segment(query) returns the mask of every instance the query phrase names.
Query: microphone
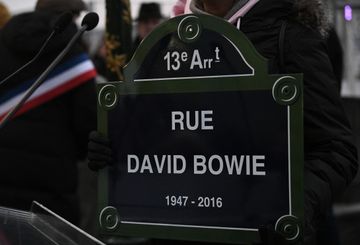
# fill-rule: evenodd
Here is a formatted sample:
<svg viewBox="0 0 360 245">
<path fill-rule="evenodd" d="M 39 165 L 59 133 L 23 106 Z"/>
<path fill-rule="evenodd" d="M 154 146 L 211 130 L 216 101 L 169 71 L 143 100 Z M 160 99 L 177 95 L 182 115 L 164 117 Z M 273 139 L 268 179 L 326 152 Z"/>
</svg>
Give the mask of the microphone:
<svg viewBox="0 0 360 245">
<path fill-rule="evenodd" d="M 89 31 L 95 28 L 97 25 L 99 21 L 99 16 L 95 12 L 91 12 L 87 14 L 86 14 L 82 21 L 81 25 L 82 27 L 86 27 L 85 30 L 88 31 Z"/>
<path fill-rule="evenodd" d="M 29 61 L 24 65 L 8 76 L 1 81 L 0 82 L 0 86 L 24 69 L 27 67 L 40 57 L 50 40 L 56 35 L 60 33 L 69 25 L 73 18 L 73 14 L 70 12 L 66 12 L 62 14 L 61 14 L 56 20 L 52 31 L 47 39 L 40 49 L 38 53 Z"/>
<path fill-rule="evenodd" d="M 99 16 L 95 12 L 91 12 L 84 16 L 81 27 L 76 33 L 64 49 L 53 61 L 48 67 L 38 78 L 33 84 L 26 92 L 20 101 L 5 116 L 0 124 L 0 129 L 4 127 L 6 124 L 15 114 L 35 91 L 43 82 L 49 74 L 64 57 L 68 53 L 75 43 L 81 36 L 85 32 L 94 29 L 97 25 L 99 21 Z"/>
</svg>

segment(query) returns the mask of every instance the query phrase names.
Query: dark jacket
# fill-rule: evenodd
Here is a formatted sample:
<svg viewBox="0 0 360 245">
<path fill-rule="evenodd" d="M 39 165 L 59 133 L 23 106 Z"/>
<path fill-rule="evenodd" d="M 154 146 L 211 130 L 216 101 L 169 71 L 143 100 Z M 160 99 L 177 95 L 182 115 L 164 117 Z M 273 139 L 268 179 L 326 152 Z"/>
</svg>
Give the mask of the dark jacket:
<svg viewBox="0 0 360 245">
<path fill-rule="evenodd" d="M 319 204 L 316 208 L 316 212 L 324 211 L 334 198 L 342 194 L 344 190 L 352 181 L 357 171 L 357 155 L 350 126 L 343 109 L 337 89 L 337 84 L 327 52 L 325 40 L 322 34 L 324 28 L 320 26 L 308 26 L 304 21 L 299 21 L 299 16 L 306 20 L 306 13 L 299 14 L 299 10 L 310 9 L 310 5 L 314 5 L 312 9 L 319 7 L 312 3 L 317 1 L 298 1 L 305 5 L 295 8 L 291 0 L 271 0 L 267 1 L 261 1 L 243 18 L 241 30 L 245 33 L 262 55 L 270 60 L 270 73 L 304 73 L 304 135 L 305 157 L 305 177 L 306 191 L 311 192 L 311 196 L 315 198 Z M 285 19 L 287 23 L 283 46 L 284 60 L 284 67 L 281 67 L 278 48 L 280 28 Z M 310 12 L 308 16 L 314 16 Z"/>
<path fill-rule="evenodd" d="M 307 227 L 311 224 L 316 227 L 323 222 L 324 218 L 330 210 L 334 199 L 340 197 L 346 188 L 352 181 L 356 174 L 358 166 L 356 149 L 354 145 L 353 134 L 346 116 L 339 96 L 337 83 L 327 51 L 326 38 L 328 27 L 324 19 L 325 15 L 319 1 L 296 1 L 295 6 L 292 1 L 284 0 L 280 1 L 273 0 L 269 1 L 261 1 L 243 18 L 241 29 L 253 43 L 258 51 L 270 61 L 270 73 L 304 73 L 304 139 L 305 161 L 305 213 L 307 221 Z M 279 37 L 280 29 L 285 19 L 287 24 L 282 51 L 284 55 L 284 64 L 280 63 Z M 309 234 L 305 234 L 306 239 L 310 239 Z M 309 232 L 309 226 L 304 231 Z"/>
<path fill-rule="evenodd" d="M 94 86 L 93 74 L 88 74 L 78 86 L 64 92 L 11 120 L 4 128 L 0 129 L 0 154 L 1 158 L 0 171 L 0 205 L 29 210 L 31 200 L 36 200 L 54 210 L 65 210 L 71 206 L 76 206 L 74 202 L 67 207 L 67 197 L 75 194 L 77 185 L 77 161 L 86 157 L 88 133 L 96 128 L 96 98 Z M 33 12 L 23 14 L 13 17 L 0 33 L 0 80 L 7 76 L 34 57 L 49 35 L 56 16 L 46 12 Z M 37 78 L 63 49 L 77 30 L 76 25 L 72 23 L 65 31 L 52 39 L 40 59 L 0 87 L 0 98 L 9 91 L 23 85 L 27 81 Z M 86 57 L 81 46 L 77 44 L 59 66 L 71 66 L 71 61 L 77 57 Z"/>
</svg>

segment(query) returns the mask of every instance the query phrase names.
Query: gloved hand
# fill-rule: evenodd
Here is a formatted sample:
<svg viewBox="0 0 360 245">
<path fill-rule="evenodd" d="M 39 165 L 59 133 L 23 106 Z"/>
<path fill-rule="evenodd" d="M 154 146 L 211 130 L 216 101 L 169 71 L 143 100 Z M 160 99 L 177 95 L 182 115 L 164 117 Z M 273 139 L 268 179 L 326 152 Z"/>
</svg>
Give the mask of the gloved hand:
<svg viewBox="0 0 360 245">
<path fill-rule="evenodd" d="M 318 218 L 316 210 L 317 204 L 316 198 L 309 189 L 310 189 L 305 182 L 304 211 L 305 214 L 304 219 L 304 225 L 303 230 L 304 228 L 303 235 L 304 239 L 302 244 L 307 245 L 316 245 L 316 231 L 315 227 L 317 226 Z M 293 244 L 285 239 L 281 234 L 277 232 L 270 226 L 266 226 L 259 228 L 259 232 L 261 240 L 261 243 L 256 245 L 284 245 Z"/>
<path fill-rule="evenodd" d="M 112 151 L 109 139 L 105 136 L 97 131 L 93 131 L 89 134 L 88 151 L 88 161 L 89 159 L 88 166 L 92 171 L 97 171 L 104 168 L 112 163 Z"/>
</svg>

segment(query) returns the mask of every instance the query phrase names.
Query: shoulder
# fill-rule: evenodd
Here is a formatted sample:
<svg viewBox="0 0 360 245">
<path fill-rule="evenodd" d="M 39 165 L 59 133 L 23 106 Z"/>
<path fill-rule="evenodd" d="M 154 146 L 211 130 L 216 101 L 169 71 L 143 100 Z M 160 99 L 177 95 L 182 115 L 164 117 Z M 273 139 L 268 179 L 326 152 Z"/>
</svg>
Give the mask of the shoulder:
<svg viewBox="0 0 360 245">
<path fill-rule="evenodd" d="M 296 22 L 289 22 L 287 28 L 285 37 L 284 58 L 287 72 L 292 73 L 303 73 L 306 99 L 312 98 L 311 102 L 318 101 L 319 106 L 320 108 L 320 104 L 326 105 L 322 101 L 330 101 L 335 99 L 338 95 L 337 85 L 331 62 L 329 56 L 326 42 L 319 32 Z"/>
<path fill-rule="evenodd" d="M 319 31 L 313 29 L 306 26 L 301 23 L 294 21 L 288 21 L 287 24 L 285 33 L 284 37 L 285 41 L 285 51 L 288 53 L 302 56 L 307 55 L 313 56 L 318 55 L 322 56 L 323 55 L 327 55 L 326 43 L 325 39 Z"/>
<path fill-rule="evenodd" d="M 330 28 L 329 13 L 329 9 L 327 5 L 321 0 L 296 0 L 294 6 L 294 16 L 293 16 L 295 20 L 308 28 L 318 32 L 321 36 L 326 37 L 327 33 Z"/>
</svg>

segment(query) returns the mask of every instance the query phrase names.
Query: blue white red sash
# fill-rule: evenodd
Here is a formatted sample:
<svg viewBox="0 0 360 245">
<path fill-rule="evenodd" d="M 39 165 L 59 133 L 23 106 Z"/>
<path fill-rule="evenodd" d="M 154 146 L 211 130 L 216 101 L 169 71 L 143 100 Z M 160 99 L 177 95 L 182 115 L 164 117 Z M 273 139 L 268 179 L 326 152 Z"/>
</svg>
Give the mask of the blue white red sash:
<svg viewBox="0 0 360 245">
<path fill-rule="evenodd" d="M 48 77 L 43 83 L 25 103 L 16 115 L 19 115 L 44 103 L 88 81 L 96 76 L 96 71 L 92 62 L 86 54 L 82 54 L 75 57 L 58 66 L 50 73 Z M 33 79 L 28 81 L 27 81 L 1 95 L 0 100 L 0 120 L 20 101 L 28 89 L 37 79 Z"/>
</svg>

